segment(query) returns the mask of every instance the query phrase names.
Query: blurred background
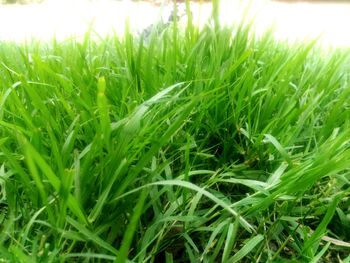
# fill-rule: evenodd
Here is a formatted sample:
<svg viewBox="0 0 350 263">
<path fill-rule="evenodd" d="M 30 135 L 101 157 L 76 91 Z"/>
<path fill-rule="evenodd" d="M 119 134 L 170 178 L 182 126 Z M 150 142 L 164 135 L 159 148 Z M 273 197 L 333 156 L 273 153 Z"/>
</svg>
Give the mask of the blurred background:
<svg viewBox="0 0 350 263">
<path fill-rule="evenodd" d="M 137 33 L 155 23 L 168 20 L 172 13 L 173 1 L 151 0 L 140 1 L 124 0 L 0 0 L 0 40 L 7 40 L 22 41 L 34 38 L 48 40 L 54 36 L 59 39 L 82 36 L 91 27 L 96 34 L 103 36 L 111 33 L 122 34 L 125 27 L 125 21 L 129 19 L 132 30 Z M 244 0 L 221 0 L 221 8 L 220 19 L 222 23 L 230 24 L 244 17 L 250 19 L 254 18 L 255 30 L 259 34 L 272 28 L 276 38 L 289 41 L 309 40 L 319 37 L 321 45 L 340 47 L 350 47 L 350 1 L 344 0 L 335 0 L 331 1 L 321 0 Z M 195 22 L 200 26 L 204 25 L 211 13 L 211 1 L 195 0 L 191 3 L 191 9 Z M 179 17 L 183 17 L 185 6 L 184 1 L 178 1 L 178 12 L 182 13 Z"/>
</svg>

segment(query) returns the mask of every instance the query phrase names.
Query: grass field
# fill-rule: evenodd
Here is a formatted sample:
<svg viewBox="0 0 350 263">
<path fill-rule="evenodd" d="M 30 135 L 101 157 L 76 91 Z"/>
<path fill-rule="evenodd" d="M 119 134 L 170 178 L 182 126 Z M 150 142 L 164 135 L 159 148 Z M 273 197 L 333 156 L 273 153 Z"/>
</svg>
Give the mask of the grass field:
<svg viewBox="0 0 350 263">
<path fill-rule="evenodd" d="M 311 43 L 291 46 L 275 41 L 270 33 L 256 40 L 245 23 L 231 28 L 221 27 L 215 18 L 211 24 L 199 30 L 190 23 L 183 31 L 175 24 L 164 29 L 155 29 L 148 35 L 135 36 L 127 30 L 123 38 L 111 37 L 92 40 L 93 32 L 87 33 L 83 41 L 68 40 L 63 42 L 31 42 L 26 44 L 0 43 L 0 262 L 274 262 L 349 262 L 350 238 L 350 103 L 350 63 L 348 50 L 322 51 Z"/>
</svg>

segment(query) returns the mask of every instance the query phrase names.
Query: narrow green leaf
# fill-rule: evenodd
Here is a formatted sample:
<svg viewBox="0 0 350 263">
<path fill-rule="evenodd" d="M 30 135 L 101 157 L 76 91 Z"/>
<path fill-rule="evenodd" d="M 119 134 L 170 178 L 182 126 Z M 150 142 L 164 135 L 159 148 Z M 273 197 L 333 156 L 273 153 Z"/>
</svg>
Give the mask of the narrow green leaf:
<svg viewBox="0 0 350 263">
<path fill-rule="evenodd" d="M 264 237 L 261 235 L 257 235 L 249 240 L 235 255 L 228 260 L 228 262 L 233 262 L 231 263 L 238 262 L 242 259 L 254 249 L 260 242 L 264 240 Z"/>
<path fill-rule="evenodd" d="M 266 141 L 272 143 L 284 159 L 284 160 L 288 162 L 288 164 L 292 166 L 292 162 L 289 155 L 279 142 L 277 140 L 275 137 L 269 134 L 265 134 Z"/>
<path fill-rule="evenodd" d="M 310 263 L 316 263 L 320 262 L 321 259 L 324 254 L 325 254 L 329 247 L 331 243 L 332 242 L 328 242 L 316 256 L 311 259 Z"/>
<path fill-rule="evenodd" d="M 119 253 L 115 261 L 115 263 L 123 263 L 127 260 L 131 244 L 136 228 L 144 206 L 144 203 L 148 194 L 147 190 L 142 190 L 141 192 L 134 210 L 129 223 L 125 231 L 123 239 L 121 245 Z"/>
<path fill-rule="evenodd" d="M 235 241 L 237 233 L 239 226 L 239 220 L 236 219 L 234 223 L 230 223 L 227 233 L 227 235 L 224 249 L 222 257 L 222 262 L 227 262 L 228 259 L 232 251 Z"/>
</svg>

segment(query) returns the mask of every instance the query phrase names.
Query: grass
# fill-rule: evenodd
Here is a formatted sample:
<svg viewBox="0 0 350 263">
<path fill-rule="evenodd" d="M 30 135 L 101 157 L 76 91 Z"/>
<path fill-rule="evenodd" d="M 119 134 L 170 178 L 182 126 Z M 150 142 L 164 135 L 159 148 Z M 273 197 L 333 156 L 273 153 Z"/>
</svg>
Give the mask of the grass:
<svg viewBox="0 0 350 263">
<path fill-rule="evenodd" d="M 232 28 L 222 27 L 215 18 L 213 23 L 200 30 L 190 23 L 183 31 L 176 23 L 162 30 L 158 28 L 147 35 L 134 35 L 127 30 L 124 37 L 112 36 L 93 40 L 92 33 L 87 33 L 83 41 L 69 40 L 62 42 L 43 43 L 34 41 L 26 44 L 0 43 L 0 204 L 1 210 L 0 257 L 2 262 L 303 262 L 349 262 L 350 221 L 349 216 L 350 159 L 349 106 L 350 86 L 349 57 L 346 50 L 321 51 L 312 43 L 291 46 L 274 40 L 270 32 L 259 38 L 250 35 L 250 26 L 243 23 Z"/>
</svg>

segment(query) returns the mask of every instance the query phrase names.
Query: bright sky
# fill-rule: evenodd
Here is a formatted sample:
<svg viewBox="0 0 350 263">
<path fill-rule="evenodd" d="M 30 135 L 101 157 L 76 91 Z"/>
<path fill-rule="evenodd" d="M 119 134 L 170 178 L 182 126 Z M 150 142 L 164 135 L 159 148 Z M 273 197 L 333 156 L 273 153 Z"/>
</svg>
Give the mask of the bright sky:
<svg viewBox="0 0 350 263">
<path fill-rule="evenodd" d="M 146 2 L 136 3 L 128 0 L 118 1 L 103 0 L 88 2 L 81 0 L 46 0 L 43 4 L 19 5 L 0 5 L 0 40 L 14 40 L 19 41 L 33 37 L 47 40 L 56 34 L 57 38 L 62 39 L 73 35 L 81 37 L 91 24 L 95 31 L 102 35 L 114 31 L 120 34 L 124 31 L 125 18 L 129 17 L 133 30 L 139 31 L 158 20 L 161 16 L 165 18 L 169 17 L 171 6 L 158 7 Z M 325 45 L 342 46 L 350 47 L 350 3 L 310 3 L 305 2 L 289 3 L 265 0 L 253 0 L 249 16 L 256 15 L 256 28 L 258 32 L 262 32 L 273 25 L 275 25 L 276 38 L 287 38 L 291 40 L 316 37 L 321 35 L 321 40 Z M 222 0 L 221 20 L 225 23 L 230 23 L 242 16 L 243 8 L 241 3 L 247 4 L 250 0 Z M 211 4 L 200 5 L 192 4 L 194 20 L 203 25 L 210 13 Z"/>
</svg>

